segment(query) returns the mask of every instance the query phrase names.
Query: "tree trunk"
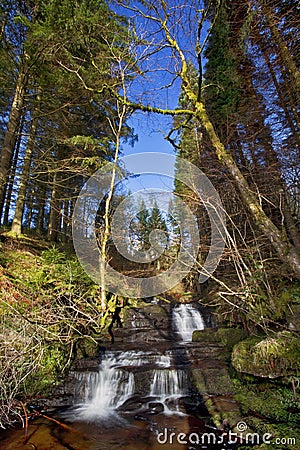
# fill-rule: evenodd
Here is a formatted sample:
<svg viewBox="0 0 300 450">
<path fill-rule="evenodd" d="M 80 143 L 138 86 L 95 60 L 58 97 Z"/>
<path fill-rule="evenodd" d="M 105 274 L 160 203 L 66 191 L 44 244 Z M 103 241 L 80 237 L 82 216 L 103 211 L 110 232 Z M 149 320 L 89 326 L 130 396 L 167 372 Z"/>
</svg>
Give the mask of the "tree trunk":
<svg viewBox="0 0 300 450">
<path fill-rule="evenodd" d="M 41 98 L 41 89 L 39 88 L 36 96 L 37 104 L 33 112 L 33 116 L 30 131 L 26 149 L 24 159 L 23 166 L 17 200 L 15 210 L 14 218 L 12 224 L 11 232 L 16 235 L 20 235 L 22 231 L 22 222 L 24 210 L 26 193 L 28 183 L 30 175 L 30 168 L 33 150 L 34 149 L 36 133 L 38 122 L 38 115 L 39 105 Z"/>
<path fill-rule="evenodd" d="M 63 203 L 62 201 L 63 205 L 62 209 L 63 211 L 61 219 L 62 221 L 61 229 L 62 233 L 62 242 L 67 243 L 69 240 L 69 233 L 71 217 L 70 216 L 70 212 L 71 202 L 69 198 L 64 198 Z M 66 196 L 69 191 L 66 191 L 64 195 Z"/>
<path fill-rule="evenodd" d="M 299 117 L 296 111 L 295 115 L 295 109 L 293 103 L 290 108 L 288 108 L 287 101 L 284 96 L 281 86 L 277 80 L 276 75 L 269 56 L 267 51 L 263 42 L 260 42 L 260 46 L 263 54 L 263 56 L 266 62 L 273 82 L 282 108 L 284 111 L 285 115 L 288 125 L 291 130 L 294 141 L 300 150 L 300 139 L 299 134 L 300 126 Z M 297 125 L 298 130 L 297 130 L 293 120 L 294 119 Z M 291 117 L 291 110 L 293 113 L 293 117 Z"/>
<path fill-rule="evenodd" d="M 300 255 L 296 248 L 284 239 L 283 235 L 264 212 L 255 195 L 251 190 L 246 180 L 232 157 L 225 149 L 216 133 L 212 124 L 209 119 L 203 103 L 197 101 L 194 94 L 189 91 L 188 94 L 195 103 L 197 115 L 204 127 L 216 152 L 217 157 L 223 166 L 227 168 L 233 179 L 241 195 L 244 204 L 249 211 L 253 220 L 259 229 L 269 240 L 273 248 L 277 253 L 279 257 L 292 271 L 297 278 L 300 279 Z"/>
<path fill-rule="evenodd" d="M 31 228 L 31 224 L 33 215 L 34 201 L 34 193 L 35 195 L 34 189 L 35 188 L 31 187 L 30 192 L 27 193 L 27 202 L 26 200 L 27 214 L 26 218 L 27 226 L 27 233 L 29 233 Z M 24 207 L 25 205 L 25 200 L 24 202 Z"/>
<path fill-rule="evenodd" d="M 18 132 L 18 137 L 15 148 L 12 164 L 9 177 L 9 181 L 7 186 L 5 203 L 5 207 L 3 219 L 3 224 L 4 226 L 8 226 L 9 219 L 9 215 L 14 184 L 19 154 L 21 142 L 21 137 L 23 129 L 24 123 L 24 118 L 23 116 L 21 123 L 20 128 Z"/>
<path fill-rule="evenodd" d="M 184 53 L 182 51 L 177 41 L 172 38 L 170 32 L 167 27 L 166 22 L 162 22 L 161 24 L 166 36 L 167 41 L 179 56 L 182 64 L 180 74 L 183 89 L 194 108 L 194 114 L 202 124 L 215 151 L 217 157 L 223 167 L 227 169 L 233 180 L 241 196 L 243 203 L 248 210 L 253 221 L 261 232 L 267 237 L 273 248 L 278 255 L 282 262 L 286 264 L 295 276 L 300 280 L 300 255 L 296 248 L 285 239 L 282 234 L 266 214 L 263 210 L 256 196 L 250 188 L 246 180 L 230 153 L 225 148 L 216 132 L 212 123 L 208 116 L 204 103 L 200 101 L 192 88 L 188 74 L 188 68 Z"/>
<path fill-rule="evenodd" d="M 39 195 L 35 198 L 37 198 L 38 206 L 38 212 L 36 224 L 36 230 L 38 234 L 42 235 L 44 232 L 44 225 L 45 211 L 46 197 L 47 191 L 45 182 L 42 182 L 42 183 L 39 189 Z"/>
<path fill-rule="evenodd" d="M 53 178 L 53 185 L 50 204 L 50 214 L 49 221 L 47 238 L 52 242 L 56 242 L 57 240 L 58 235 L 59 219 L 60 211 L 59 207 L 60 205 L 59 196 L 60 188 L 57 183 L 58 183 L 58 174 L 56 171 Z"/>
<path fill-rule="evenodd" d="M 278 55 L 287 71 L 289 75 L 290 83 L 290 87 L 296 99 L 298 106 L 300 103 L 300 74 L 296 64 L 290 54 L 289 50 L 282 37 L 275 23 L 274 16 L 275 18 L 275 12 L 270 9 L 265 0 L 258 0 L 261 7 L 272 36 L 274 42 L 277 48 Z"/>
<path fill-rule="evenodd" d="M 28 80 L 27 65 L 22 63 L 16 85 L 14 97 L 12 104 L 8 123 L 5 135 L 1 154 L 0 165 L 0 217 L 2 216 L 3 206 L 4 206 L 5 194 L 9 173 L 17 138 L 18 134 L 24 101 L 25 92 Z"/>
<path fill-rule="evenodd" d="M 117 164 L 119 156 L 121 143 L 123 125 L 125 120 L 127 111 L 126 106 L 118 105 L 119 116 L 118 114 L 119 123 L 115 125 L 110 119 L 108 119 L 110 126 L 115 138 L 115 149 L 112 172 L 111 176 L 110 187 L 105 203 L 105 210 L 103 218 L 104 220 L 104 227 L 102 241 L 100 245 L 100 253 L 99 264 L 101 287 L 101 308 L 103 312 L 106 307 L 106 268 L 105 268 L 107 261 L 107 246 L 111 231 L 110 224 L 110 208 L 115 186 L 115 182 L 117 170 Z"/>
</svg>

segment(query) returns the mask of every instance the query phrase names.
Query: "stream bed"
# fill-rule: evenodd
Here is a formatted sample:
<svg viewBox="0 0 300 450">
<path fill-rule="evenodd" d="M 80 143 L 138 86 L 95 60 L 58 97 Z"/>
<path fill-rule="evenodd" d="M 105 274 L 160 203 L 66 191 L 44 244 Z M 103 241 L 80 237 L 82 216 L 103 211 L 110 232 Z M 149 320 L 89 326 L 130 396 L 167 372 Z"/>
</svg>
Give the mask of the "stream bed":
<svg viewBox="0 0 300 450">
<path fill-rule="evenodd" d="M 193 374 L 201 374 L 207 381 L 207 386 L 213 385 L 211 378 L 212 370 L 224 371 L 223 363 L 214 359 L 212 355 L 213 348 L 209 349 L 191 341 L 193 330 L 205 328 L 203 319 L 199 310 L 190 305 L 180 305 L 170 311 L 171 333 L 165 329 L 165 336 L 172 335 L 175 339 L 161 339 L 151 342 L 151 337 L 156 330 L 157 318 L 152 318 L 150 314 L 139 319 L 135 317 L 130 324 L 130 333 L 126 327 L 122 330 L 123 336 L 141 335 L 144 342 L 120 342 L 104 348 L 99 361 L 95 361 L 94 366 L 87 368 L 79 365 L 70 372 L 73 388 L 72 403 L 67 407 L 47 410 L 30 422 L 25 446 L 24 443 L 24 429 L 19 429 L 4 431 L 0 436 L 0 448 L 4 450 L 34 449 L 41 450 L 59 449 L 80 450 L 156 450 L 162 449 L 187 450 L 205 449 L 215 450 L 239 448 L 239 444 L 228 442 L 227 432 L 215 428 L 202 395 L 192 382 Z M 230 397 L 222 396 L 222 405 L 229 405 L 231 410 L 233 402 Z"/>
<path fill-rule="evenodd" d="M 75 450 L 160 450 L 165 449 L 180 450 L 207 449 L 211 450 L 232 449 L 239 448 L 236 444 L 228 445 L 225 438 L 223 442 L 222 434 L 216 430 L 207 426 L 207 422 L 191 416 L 172 416 L 158 415 L 153 418 L 149 417 L 145 420 L 138 420 L 134 419 L 128 420 L 123 419 L 95 424 L 84 422 L 65 422 L 73 429 L 66 430 L 44 418 L 37 419 L 30 424 L 27 442 L 24 446 L 24 430 L 20 429 L 4 433 L 0 439 L 0 448 L 4 450 L 25 450 L 29 449 L 42 450 L 60 450 L 64 449 Z"/>
</svg>

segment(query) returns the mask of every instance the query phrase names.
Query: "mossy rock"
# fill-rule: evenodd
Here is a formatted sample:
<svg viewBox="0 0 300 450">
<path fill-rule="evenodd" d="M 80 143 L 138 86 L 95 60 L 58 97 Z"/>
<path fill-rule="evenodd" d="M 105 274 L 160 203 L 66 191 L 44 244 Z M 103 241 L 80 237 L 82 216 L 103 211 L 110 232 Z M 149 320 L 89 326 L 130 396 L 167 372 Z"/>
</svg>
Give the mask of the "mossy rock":
<svg viewBox="0 0 300 450">
<path fill-rule="evenodd" d="M 298 376 L 300 369 L 300 339 L 289 332 L 280 332 L 272 337 L 266 337 L 263 339 L 257 337 L 244 340 L 235 345 L 232 354 L 232 364 L 237 371 L 250 374 L 256 376 L 268 378 L 274 378 L 292 375 Z"/>
<path fill-rule="evenodd" d="M 215 368 L 208 368 L 192 369 L 192 375 L 194 384 L 197 389 L 200 393 L 205 393 L 209 395 L 222 395 L 227 394 L 232 392 L 232 384 L 226 367 L 221 368 L 217 367 Z"/>
<path fill-rule="evenodd" d="M 193 332 L 193 342 L 198 342 L 212 344 L 218 344 L 224 346 L 226 350 L 231 351 L 234 346 L 239 342 L 245 339 L 245 334 L 242 329 L 234 328 L 210 328 L 202 330 L 197 330 Z"/>
<path fill-rule="evenodd" d="M 291 438 L 295 438 L 295 444 L 291 440 L 284 445 L 277 445 L 273 444 L 272 448 L 276 450 L 298 450 L 300 439 L 299 420 L 300 416 L 299 409 L 299 400 L 295 400 L 291 383 L 285 385 L 278 380 L 261 380 L 257 379 L 251 383 L 246 383 L 243 375 L 240 379 L 233 380 L 235 392 L 235 398 L 239 405 L 244 418 L 247 425 L 261 436 L 266 433 L 271 433 L 273 443 L 276 438 L 284 439 Z M 261 450 L 271 448 L 270 446 L 259 445 L 252 448 Z"/>
<path fill-rule="evenodd" d="M 92 358 L 96 358 L 100 355 L 98 355 L 99 351 L 99 344 L 94 339 L 86 337 L 85 337 L 78 339 L 77 346 L 77 352 L 76 357 L 79 358 L 87 358 L 85 357 Z"/>
</svg>

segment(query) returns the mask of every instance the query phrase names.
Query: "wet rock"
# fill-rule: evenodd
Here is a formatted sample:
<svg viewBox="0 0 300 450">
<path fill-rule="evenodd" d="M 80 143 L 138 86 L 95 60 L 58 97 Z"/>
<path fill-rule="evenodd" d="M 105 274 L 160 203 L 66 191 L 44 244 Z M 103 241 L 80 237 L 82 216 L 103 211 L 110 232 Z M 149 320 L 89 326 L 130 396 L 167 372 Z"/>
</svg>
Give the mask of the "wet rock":
<svg viewBox="0 0 300 450">
<path fill-rule="evenodd" d="M 170 305 L 166 304 L 162 305 L 149 303 L 145 307 L 133 308 L 127 309 L 123 323 L 123 327 L 113 329 L 113 331 L 115 342 L 134 342 L 138 343 L 153 342 L 159 342 L 163 340 L 169 340 L 171 331 L 170 314 Z"/>
<path fill-rule="evenodd" d="M 69 394 L 59 395 L 53 395 L 52 397 L 46 398 L 35 398 L 34 400 L 34 404 L 30 405 L 29 403 L 29 408 L 30 406 L 35 410 L 46 410 L 48 411 L 53 408 L 56 409 L 56 408 L 67 407 L 73 404 L 73 396 L 70 392 Z"/>
<path fill-rule="evenodd" d="M 203 394 L 214 395 L 222 395 L 234 392 L 231 380 L 226 366 L 222 367 L 216 365 L 215 367 L 207 368 L 200 368 L 192 369 L 192 374 L 195 385 L 199 391 Z"/>
<path fill-rule="evenodd" d="M 99 359 L 95 358 L 82 358 L 84 359 L 79 359 L 74 362 L 73 366 L 73 370 L 76 371 L 98 371 L 99 369 Z"/>
<path fill-rule="evenodd" d="M 134 396 L 126 400 L 118 409 L 120 411 L 124 411 L 131 412 L 137 410 L 138 410 L 144 405 L 145 401 L 145 400 L 138 396 Z"/>
<path fill-rule="evenodd" d="M 186 410 L 185 405 L 183 401 L 180 401 L 183 399 L 174 399 L 170 398 L 172 399 L 167 399 L 165 403 L 167 407 L 168 408 L 172 411 L 176 411 L 181 412 L 185 414 L 186 412 Z"/>
<path fill-rule="evenodd" d="M 162 403 L 158 402 L 149 402 L 148 405 L 149 410 L 146 412 L 149 414 L 158 414 L 163 412 L 164 410 L 164 405 Z"/>
</svg>

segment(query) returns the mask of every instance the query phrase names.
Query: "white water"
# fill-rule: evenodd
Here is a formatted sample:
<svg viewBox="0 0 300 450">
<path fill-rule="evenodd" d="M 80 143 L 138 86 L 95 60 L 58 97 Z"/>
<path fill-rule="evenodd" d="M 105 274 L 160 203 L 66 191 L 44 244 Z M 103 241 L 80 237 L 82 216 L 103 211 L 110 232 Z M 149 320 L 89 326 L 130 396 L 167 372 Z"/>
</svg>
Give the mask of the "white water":
<svg viewBox="0 0 300 450">
<path fill-rule="evenodd" d="M 134 368 L 149 364 L 149 377 L 149 384 L 145 388 L 144 395 L 152 397 L 164 406 L 164 412 L 168 414 L 180 413 L 177 400 L 188 393 L 188 382 L 186 372 L 172 367 L 172 353 L 166 354 L 161 354 L 153 352 L 131 351 L 124 352 L 109 352 L 103 355 L 101 363 L 97 372 L 87 372 L 77 373 L 77 399 L 79 403 L 75 411 L 76 420 L 92 421 L 109 417 L 128 399 L 136 394 L 135 387 Z M 192 331 L 204 328 L 204 323 L 200 312 L 190 304 L 180 304 L 173 309 L 173 325 L 182 342 L 192 341 Z"/>
<path fill-rule="evenodd" d="M 199 310 L 189 304 L 181 304 L 173 308 L 173 321 L 174 327 L 181 341 L 185 342 L 192 341 L 192 334 L 194 330 L 203 330 L 205 327 L 203 319 Z"/>
<path fill-rule="evenodd" d="M 133 374 L 119 368 L 122 366 L 116 357 L 111 355 L 107 358 L 104 358 L 98 372 L 86 372 L 78 374 L 79 382 L 79 388 L 83 402 L 77 409 L 77 418 L 88 421 L 106 417 L 114 413 L 115 409 L 122 405 L 130 396 L 134 394 L 135 386 Z M 125 366 L 130 361 L 124 358 Z"/>
<path fill-rule="evenodd" d="M 73 412 L 78 420 L 91 421 L 106 418 L 116 413 L 116 410 L 129 398 L 135 394 L 135 384 L 134 373 L 130 372 L 130 368 L 138 367 L 149 364 L 163 371 L 168 372 L 172 362 L 170 355 L 161 354 L 157 354 L 150 352 L 127 351 L 125 352 L 109 352 L 103 356 L 102 361 L 97 372 L 76 372 L 77 383 L 76 390 L 77 407 Z M 155 371 L 149 369 L 149 375 L 155 378 Z M 155 396 L 160 398 L 158 385 L 157 384 Z M 175 394 L 177 391 L 174 387 L 171 393 Z M 165 399 L 167 391 L 165 387 Z M 176 372 L 175 369 L 170 372 Z M 172 385 L 170 380 L 170 386 Z"/>
<path fill-rule="evenodd" d="M 152 383 L 150 387 L 150 396 L 154 396 L 158 397 L 163 401 L 167 398 L 173 397 L 177 397 L 181 396 L 185 394 L 186 376 L 183 370 L 169 369 L 165 370 L 153 370 L 153 379 Z"/>
<path fill-rule="evenodd" d="M 155 397 L 157 401 L 163 404 L 164 408 L 164 413 L 169 414 L 179 413 L 179 406 L 175 401 L 184 395 L 187 395 L 188 391 L 187 387 L 188 385 L 186 373 L 182 370 L 172 369 L 166 369 L 162 370 L 153 370 L 153 379 L 150 388 L 150 396 Z M 172 408 L 169 407 L 168 402 L 170 400 L 172 400 Z"/>
</svg>

